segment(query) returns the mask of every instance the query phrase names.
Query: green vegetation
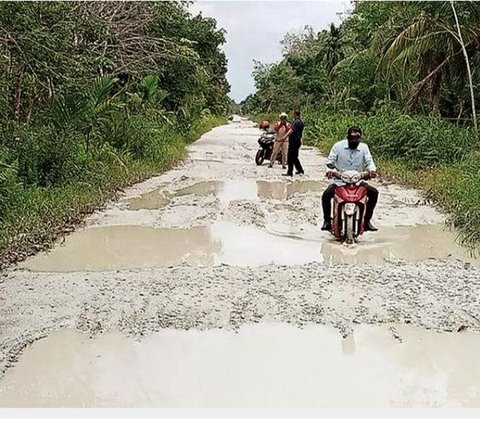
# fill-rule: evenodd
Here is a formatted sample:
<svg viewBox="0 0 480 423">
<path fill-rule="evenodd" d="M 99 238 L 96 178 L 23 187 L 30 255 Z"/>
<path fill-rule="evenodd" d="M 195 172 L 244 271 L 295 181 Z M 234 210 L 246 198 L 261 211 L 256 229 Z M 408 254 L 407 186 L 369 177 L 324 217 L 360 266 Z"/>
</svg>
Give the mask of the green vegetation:
<svg viewBox="0 0 480 423">
<path fill-rule="evenodd" d="M 215 19 L 189 15 L 184 2 L 5 2 L 0 5 L 0 79 L 2 83 L 0 101 L 0 263 L 13 262 L 46 247 L 90 212 L 114 196 L 117 190 L 168 168 L 183 157 L 186 145 L 214 126 L 224 122 L 230 106 L 226 77 L 226 59 L 219 46 L 225 42 L 224 31 L 217 29 Z"/>
<path fill-rule="evenodd" d="M 281 62 L 268 65 L 257 63 L 253 74 L 257 91 L 242 103 L 243 111 L 262 119 L 268 116 L 274 120 L 279 111 L 301 110 L 306 124 L 305 141 L 327 152 L 334 142 L 344 138 L 348 127 L 355 124 L 361 126 L 382 173 L 399 182 L 420 188 L 450 215 L 449 222 L 459 230 L 463 242 L 470 246 L 480 246 L 480 138 L 476 129 L 475 108 L 480 99 L 480 5 L 474 2 L 382 2 L 358 1 L 339 27 L 333 26 L 316 34 L 309 27 L 301 34 L 287 34 L 282 42 L 284 54 Z"/>
</svg>

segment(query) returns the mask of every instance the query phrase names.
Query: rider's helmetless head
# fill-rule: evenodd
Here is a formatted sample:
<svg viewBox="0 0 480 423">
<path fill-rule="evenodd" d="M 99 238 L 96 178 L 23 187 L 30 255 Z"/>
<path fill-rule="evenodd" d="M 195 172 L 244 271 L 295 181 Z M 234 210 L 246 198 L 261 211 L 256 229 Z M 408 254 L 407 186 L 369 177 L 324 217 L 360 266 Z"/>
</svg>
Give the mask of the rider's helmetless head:
<svg viewBox="0 0 480 423">
<path fill-rule="evenodd" d="M 348 129 L 347 135 L 348 145 L 350 149 L 356 149 L 358 146 L 360 142 L 362 131 L 360 130 L 362 129 L 357 126 L 353 126 Z"/>
</svg>

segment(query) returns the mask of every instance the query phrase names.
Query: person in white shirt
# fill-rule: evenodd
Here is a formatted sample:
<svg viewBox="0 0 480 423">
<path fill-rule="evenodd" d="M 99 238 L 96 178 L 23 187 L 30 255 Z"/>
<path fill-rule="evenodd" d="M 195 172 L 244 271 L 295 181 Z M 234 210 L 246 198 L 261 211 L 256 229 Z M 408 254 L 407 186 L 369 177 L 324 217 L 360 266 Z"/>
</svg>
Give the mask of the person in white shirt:
<svg viewBox="0 0 480 423">
<path fill-rule="evenodd" d="M 355 170 L 360 172 L 365 170 L 369 171 L 371 177 L 376 177 L 376 167 L 367 144 L 361 142 L 361 137 L 362 131 L 358 126 L 353 126 L 348 129 L 347 138 L 336 143 L 332 148 L 326 162 L 327 167 L 331 168 L 335 168 L 342 171 L 351 170 Z M 321 229 L 330 231 L 332 229 L 331 218 L 331 201 L 334 196 L 336 186 L 345 184 L 339 179 L 335 178 L 332 183 L 324 192 L 322 196 L 322 205 L 324 217 L 324 222 Z M 378 200 L 378 190 L 370 185 L 365 184 L 367 191 L 367 202 L 365 214 L 365 230 L 374 231 L 378 230 L 371 222 L 375 206 Z M 330 176 L 329 171 L 326 176 Z"/>
<path fill-rule="evenodd" d="M 290 125 L 287 120 L 288 118 L 287 114 L 283 112 L 279 115 L 280 121 L 275 125 L 274 129 L 276 133 L 274 145 L 271 157 L 271 161 L 268 167 L 271 168 L 274 166 L 278 154 L 281 150 L 282 156 L 282 168 L 286 169 L 287 160 L 288 144 L 288 140 L 285 136 L 290 129 Z"/>
</svg>

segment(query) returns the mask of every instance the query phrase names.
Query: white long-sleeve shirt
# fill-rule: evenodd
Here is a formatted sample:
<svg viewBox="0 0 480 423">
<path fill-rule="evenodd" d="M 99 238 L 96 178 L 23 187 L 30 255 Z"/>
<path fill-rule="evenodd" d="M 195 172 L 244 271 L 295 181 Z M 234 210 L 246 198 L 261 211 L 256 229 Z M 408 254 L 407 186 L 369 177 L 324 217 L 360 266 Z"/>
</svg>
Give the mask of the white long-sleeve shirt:
<svg viewBox="0 0 480 423">
<path fill-rule="evenodd" d="M 348 146 L 348 140 L 345 139 L 338 142 L 333 146 L 327 159 L 326 164 L 334 164 L 339 171 L 351 170 L 355 170 L 360 172 L 365 170 L 372 171 L 376 171 L 376 167 L 369 149 L 368 145 L 360 142 L 356 149 L 350 149 Z M 337 185 L 345 185 L 340 179 L 336 178 L 332 181 Z"/>
</svg>

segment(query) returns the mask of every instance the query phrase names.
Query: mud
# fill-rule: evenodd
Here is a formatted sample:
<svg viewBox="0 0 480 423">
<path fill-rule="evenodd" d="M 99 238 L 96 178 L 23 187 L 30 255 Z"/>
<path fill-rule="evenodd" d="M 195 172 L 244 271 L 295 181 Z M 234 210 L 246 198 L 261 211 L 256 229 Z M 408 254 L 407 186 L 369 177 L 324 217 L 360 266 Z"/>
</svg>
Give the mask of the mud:
<svg viewBox="0 0 480 423">
<path fill-rule="evenodd" d="M 291 198 L 296 194 L 303 194 L 311 192 L 318 192 L 322 193 L 327 188 L 328 184 L 326 181 L 312 181 L 306 180 L 304 181 L 279 181 L 275 182 L 265 181 L 257 181 L 258 194 L 260 198 L 277 200 L 286 200 Z"/>
<path fill-rule="evenodd" d="M 168 193 L 157 190 L 144 194 L 139 197 L 131 199 L 128 203 L 128 210 L 140 210 L 144 209 L 151 210 L 155 210 L 159 209 L 168 205 L 171 199 Z"/>
<path fill-rule="evenodd" d="M 193 195 L 204 196 L 211 194 L 218 193 L 219 188 L 223 185 L 221 181 L 207 181 L 203 182 L 199 182 L 185 188 L 177 190 L 176 193 L 177 196 L 189 195 Z"/>
<path fill-rule="evenodd" d="M 7 375 L 0 389 L 0 406 L 9 407 L 230 407 L 311 408 L 388 407 L 480 407 L 480 357 L 476 352 L 480 347 L 480 335 L 469 333 L 446 335 L 403 326 L 358 326 L 350 336 L 343 338 L 332 328 L 310 325 L 301 330 L 285 324 L 244 325 L 238 333 L 216 330 L 203 332 L 164 330 L 136 342 L 117 332 L 92 338 L 71 330 L 56 333 L 27 349 L 21 363 Z"/>
<path fill-rule="evenodd" d="M 389 260 L 401 260 L 412 262 L 430 259 L 444 259 L 453 258 L 460 259 L 478 266 L 480 260 L 471 256 L 468 251 L 455 244 L 456 235 L 442 227 L 431 225 L 420 225 L 411 227 L 386 227 L 375 233 L 367 233 L 357 245 L 351 246 L 331 242 L 322 244 L 321 253 L 325 262 L 330 264 L 353 263 L 367 263 L 380 265 Z"/>
<path fill-rule="evenodd" d="M 480 328 L 480 266 L 455 241 L 455 234 L 444 230 L 445 216 L 417 192 L 385 181 L 372 181 L 381 193 L 374 220 L 380 231 L 363 235 L 355 246 L 347 247 L 336 243 L 328 233 L 320 231 L 322 190 L 326 185 L 324 159 L 314 148 L 301 148 L 301 158 L 307 176 L 281 177 L 282 169 L 253 164 L 259 132 L 250 122 L 241 120 L 215 129 L 190 146 L 188 159 L 170 171 L 127 189 L 120 200 L 88 217 L 85 228 L 63 239 L 49 254 L 38 254 L 0 277 L 0 400 L 2 404 L 77 405 L 236 406 L 438 406 L 476 406 L 479 392 L 472 387 L 478 365 L 468 353 L 476 350 Z M 186 367 L 175 349 L 183 344 L 197 361 Z M 139 357 L 152 360 L 156 384 Z M 353 378 L 352 390 L 342 394 L 348 374 Z M 257 366 L 258 381 L 247 363 L 264 363 Z M 90 364 L 82 362 L 76 351 L 85 352 Z M 329 389 L 317 384 L 325 374 Z M 431 367 L 427 358 L 445 360 Z M 220 359 L 212 352 L 216 348 L 224 353 Z M 331 367 L 323 367 L 322 351 Z M 105 358 L 95 362 L 93 351 Z M 302 388 L 300 374 L 309 382 Z M 22 352 L 33 342 L 32 348 L 22 357 Z M 302 346 L 301 353 L 294 350 L 297 343 Z M 245 387 L 251 382 L 251 396 Z M 270 325 L 286 325 L 277 330 Z M 174 369 L 180 378 L 172 379 Z"/>
<path fill-rule="evenodd" d="M 290 265 L 317 262 L 332 264 L 345 263 L 360 263 L 381 264 L 390 259 L 410 261 L 455 258 L 476 263 L 463 249 L 455 245 L 454 235 L 438 226 L 425 226 L 386 228 L 377 233 L 366 234 L 357 245 L 349 246 L 333 241 L 329 235 L 316 232 L 282 233 L 252 225 L 244 226 L 226 221 L 217 221 L 210 226 L 186 228 L 155 228 L 140 226 L 111 226 L 90 228 L 67 238 L 64 244 L 49 253 L 40 254 L 26 262 L 22 268 L 34 271 L 51 272 L 95 271 L 164 267 L 184 265 L 197 266 L 217 266 L 223 264 L 235 266 L 258 266 L 271 264 Z"/>
<path fill-rule="evenodd" d="M 210 266 L 223 264 L 245 266 L 257 266 L 271 263 L 284 264 L 300 264 L 321 260 L 320 249 L 318 244 L 300 240 L 292 240 L 274 236 L 262 231 L 255 226 L 241 226 L 227 222 L 219 221 L 209 227 L 177 228 L 153 228 L 138 226 L 122 226 L 98 227 L 83 231 L 68 239 L 64 246 L 60 246 L 49 254 L 42 254 L 28 261 L 24 268 L 35 271 L 52 272 L 95 271 L 176 266 L 184 264 L 192 266 Z M 293 246 L 299 255 L 292 255 L 289 250 Z"/>
</svg>

